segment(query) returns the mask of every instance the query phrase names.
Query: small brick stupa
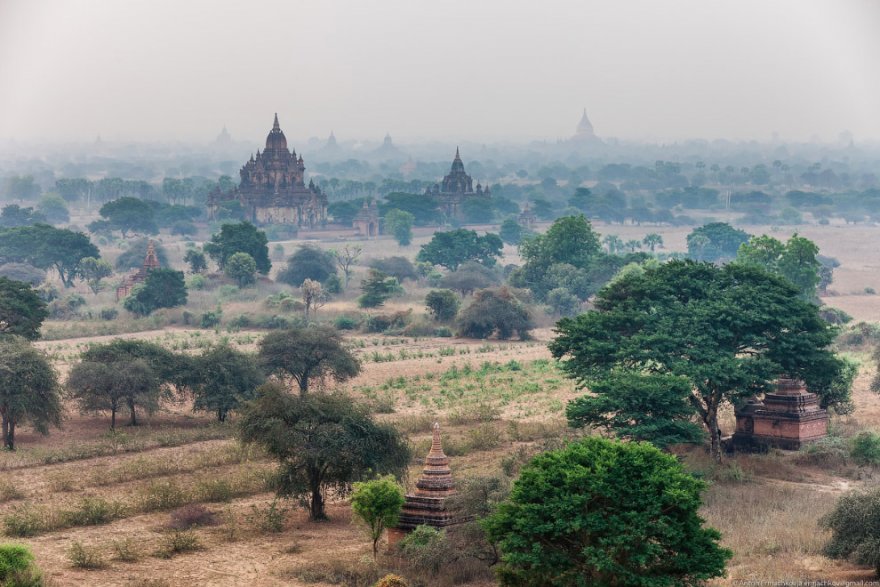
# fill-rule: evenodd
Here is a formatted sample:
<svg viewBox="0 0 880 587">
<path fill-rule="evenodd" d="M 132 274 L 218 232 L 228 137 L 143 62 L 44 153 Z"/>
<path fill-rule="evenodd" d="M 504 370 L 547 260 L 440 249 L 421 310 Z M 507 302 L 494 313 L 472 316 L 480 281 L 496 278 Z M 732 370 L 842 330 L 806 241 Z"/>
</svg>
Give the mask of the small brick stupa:
<svg viewBox="0 0 880 587">
<path fill-rule="evenodd" d="M 116 291 L 116 298 L 117 302 L 129 295 L 134 285 L 144 282 L 149 272 L 160 267 L 160 263 L 152 240 L 149 240 L 145 258 L 141 268 L 134 273 L 125 278 Z"/>
<path fill-rule="evenodd" d="M 754 399 L 736 411 L 736 430 L 732 438 L 734 448 L 741 450 L 760 450 L 771 447 L 793 450 L 797 450 L 806 444 L 821 439 L 827 435 L 828 419 L 827 411 L 819 407 L 817 395 L 807 391 L 801 381 L 788 378 L 779 378 L 775 392 L 765 394 L 763 401 Z"/>
<path fill-rule="evenodd" d="M 393 546 L 407 534 L 420 525 L 427 525 L 437 528 L 444 528 L 458 522 L 446 508 L 445 499 L 456 492 L 449 464 L 449 460 L 443 451 L 440 434 L 439 424 L 435 422 L 433 426 L 433 436 L 431 448 L 425 460 L 425 466 L 421 476 L 417 482 L 415 492 L 406 496 L 397 527 L 388 529 L 389 546 Z"/>
</svg>

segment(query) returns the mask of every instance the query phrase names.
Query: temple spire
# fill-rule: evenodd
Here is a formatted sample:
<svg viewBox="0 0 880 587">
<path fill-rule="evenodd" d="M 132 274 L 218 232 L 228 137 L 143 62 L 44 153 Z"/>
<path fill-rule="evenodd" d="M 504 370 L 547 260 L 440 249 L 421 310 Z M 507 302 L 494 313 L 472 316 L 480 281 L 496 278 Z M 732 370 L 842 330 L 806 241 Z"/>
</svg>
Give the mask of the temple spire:
<svg viewBox="0 0 880 587">
<path fill-rule="evenodd" d="M 273 126 L 273 130 L 279 130 L 280 128 L 278 117 L 277 113 L 275 113 Z"/>
<path fill-rule="evenodd" d="M 456 152 L 454 160 L 460 160 L 459 148 L 457 145 L 456 150 Z"/>
</svg>

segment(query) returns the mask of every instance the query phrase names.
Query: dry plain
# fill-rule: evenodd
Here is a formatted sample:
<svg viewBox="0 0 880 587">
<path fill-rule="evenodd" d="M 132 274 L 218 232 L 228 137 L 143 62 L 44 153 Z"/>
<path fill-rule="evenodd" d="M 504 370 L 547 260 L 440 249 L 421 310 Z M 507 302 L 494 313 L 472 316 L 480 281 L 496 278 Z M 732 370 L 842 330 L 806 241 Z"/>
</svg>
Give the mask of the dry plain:
<svg viewBox="0 0 880 587">
<path fill-rule="evenodd" d="M 296 504 L 278 503 L 284 528 L 278 533 L 266 530 L 274 498 L 262 482 L 271 463 L 258 452 L 239 448 L 231 426 L 217 426 L 182 401 L 144 420 L 144 425 L 108 433 L 108 418 L 69 411 L 63 427 L 45 438 L 23 429 L 18 437 L 20 451 L 0 454 L 0 517 L 31 516 L 47 526 L 32 536 L 12 539 L 30 545 L 53 586 L 330 585 L 319 570 L 334 566 L 369 566 L 369 543 L 341 499 L 330 507 L 331 522 L 310 524 Z M 544 345 L 552 336 L 552 320 L 543 316 L 535 340 L 527 342 L 424 338 L 354 334 L 348 340 L 363 361 L 363 373 L 345 386 L 358 396 L 383 408 L 379 417 L 396 423 L 408 434 L 419 455 L 426 450 L 431 422 L 440 421 L 456 478 L 502 470 L 513 455 L 526 455 L 565 433 L 564 405 L 578 391 L 555 367 Z M 826 536 L 816 522 L 842 492 L 878 482 L 875 470 L 817 463 L 792 452 L 737 456 L 714 468 L 697 448 L 681 456 L 710 482 L 703 513 L 736 554 L 721 585 L 744 579 L 871 579 L 872 572 L 825 558 L 819 553 Z M 876 322 L 880 313 L 880 296 L 865 294 L 865 288 L 880 289 L 879 226 L 800 226 L 799 233 L 818 242 L 822 252 L 841 261 L 825 303 L 847 311 L 858 321 Z M 169 511 L 190 501 L 204 503 L 218 523 L 194 530 L 200 548 L 168 559 L 155 556 L 168 534 Z M 263 332 L 252 330 L 231 332 L 173 326 L 126 335 L 150 338 L 177 350 L 193 352 L 220 338 L 251 350 Z M 863 365 L 854 390 L 856 413 L 834 419 L 833 428 L 841 433 L 859 429 L 880 429 L 880 399 L 867 388 L 874 371 L 867 349 L 852 350 Z M 47 328 L 69 335 L 37 343 L 49 353 L 62 375 L 87 342 L 108 338 L 88 335 L 92 329 L 50 323 Z M 617 234 L 626 241 L 655 231 L 664 237 L 666 251 L 684 251 L 687 228 L 597 225 L 598 232 Z M 386 238 L 364 242 L 364 258 L 400 254 L 412 256 L 429 235 L 418 234 L 414 244 L 402 250 Z M 98 525 L 70 524 L 71 514 L 99 502 L 115 507 L 112 522 Z M 68 554 L 77 541 L 103 558 L 104 568 L 89 571 L 72 568 Z M 390 310 L 421 309 L 424 288 L 408 287 L 408 295 L 391 303 Z M 354 310 L 352 295 L 319 309 L 318 319 Z M 793 230 L 749 226 L 749 232 L 784 238 Z M 246 309 L 250 301 L 235 298 L 222 307 L 225 314 Z M 165 243 L 177 266 L 183 250 L 181 243 Z M 516 250 L 508 246 L 504 263 L 516 262 Z M 408 481 L 413 482 L 421 467 L 414 461 Z M 284 242 L 288 255 L 298 242 Z M 342 240 L 318 245 L 338 248 Z"/>
</svg>

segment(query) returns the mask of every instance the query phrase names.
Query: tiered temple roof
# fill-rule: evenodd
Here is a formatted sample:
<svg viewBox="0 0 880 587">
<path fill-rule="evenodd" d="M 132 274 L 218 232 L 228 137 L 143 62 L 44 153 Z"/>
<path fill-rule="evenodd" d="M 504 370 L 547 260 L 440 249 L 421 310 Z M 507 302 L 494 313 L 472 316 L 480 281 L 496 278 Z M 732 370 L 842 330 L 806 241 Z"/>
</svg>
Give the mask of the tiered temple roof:
<svg viewBox="0 0 880 587">
<path fill-rule="evenodd" d="M 438 528 L 446 527 L 457 522 L 446 508 L 445 499 L 456 492 L 448 458 L 443 451 L 438 423 L 434 423 L 431 448 L 425 460 L 425 466 L 421 476 L 417 482 L 415 492 L 407 495 L 399 520 L 397 528 L 409 532 L 420 525 L 428 525 Z"/>
<path fill-rule="evenodd" d="M 426 190 L 426 195 L 438 198 L 440 210 L 449 218 L 462 218 L 461 204 L 466 199 L 477 197 L 491 197 L 490 190 L 487 184 L 485 190 L 479 182 L 476 186 L 476 190 L 474 190 L 472 177 L 466 173 L 458 147 L 449 173 L 445 176 L 440 184 L 435 184 Z"/>
<path fill-rule="evenodd" d="M 311 180 L 307 186 L 304 181 L 305 166 L 302 155 L 288 149 L 287 140 L 279 124 L 277 113 L 272 128 L 267 136 L 264 150 L 251 157 L 240 170 L 240 186 L 230 194 L 215 192 L 209 196 L 210 215 L 213 219 L 222 201 L 239 200 L 249 220 L 259 223 L 292 224 L 305 227 L 314 227 L 326 220 L 327 197 Z"/>
</svg>

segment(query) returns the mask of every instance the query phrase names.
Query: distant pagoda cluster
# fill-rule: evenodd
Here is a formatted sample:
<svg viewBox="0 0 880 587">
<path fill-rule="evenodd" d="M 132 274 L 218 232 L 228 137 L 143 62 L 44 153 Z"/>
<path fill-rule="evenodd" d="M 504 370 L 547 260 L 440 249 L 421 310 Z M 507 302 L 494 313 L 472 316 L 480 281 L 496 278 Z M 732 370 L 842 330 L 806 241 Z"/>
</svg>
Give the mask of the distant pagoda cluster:
<svg viewBox="0 0 880 587">
<path fill-rule="evenodd" d="M 240 170 L 240 185 L 230 193 L 223 193 L 218 189 L 211 193 L 208 198 L 209 218 L 215 219 L 222 203 L 230 201 L 238 201 L 250 221 L 261 224 L 286 224 L 310 228 L 323 224 L 326 220 L 327 208 L 327 197 L 311 180 L 307 186 L 304 181 L 305 167 L 302 156 L 288 149 L 286 137 L 280 128 L 277 113 L 272 128 L 266 139 L 265 149 L 250 158 Z"/>
<path fill-rule="evenodd" d="M 440 210 L 448 219 L 463 219 L 463 203 L 470 199 L 482 199 L 488 205 L 491 194 L 487 184 L 485 190 L 479 182 L 474 190 L 472 177 L 466 173 L 458 147 L 449 173 L 443 178 L 442 182 L 429 187 L 426 191 L 426 195 L 434 197 L 438 200 Z"/>
</svg>

